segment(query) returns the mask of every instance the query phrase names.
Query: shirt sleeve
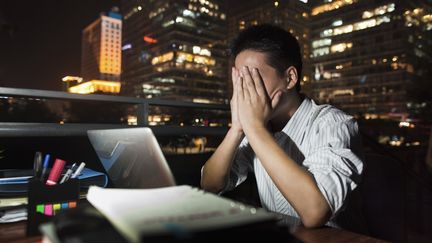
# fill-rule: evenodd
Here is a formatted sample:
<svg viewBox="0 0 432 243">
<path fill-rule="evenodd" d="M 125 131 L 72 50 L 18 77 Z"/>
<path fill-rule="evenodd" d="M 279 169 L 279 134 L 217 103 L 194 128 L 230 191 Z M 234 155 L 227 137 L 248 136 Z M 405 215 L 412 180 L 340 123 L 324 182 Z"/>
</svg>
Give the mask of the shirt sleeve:
<svg viewBox="0 0 432 243">
<path fill-rule="evenodd" d="M 246 180 L 249 172 L 253 170 L 253 163 L 254 153 L 250 145 L 245 137 L 240 144 L 236 151 L 230 171 L 229 181 L 223 191 L 228 191 L 233 189 L 239 185 Z"/>
<path fill-rule="evenodd" d="M 325 198 L 332 212 L 332 218 L 342 210 L 345 200 L 350 193 L 356 188 L 360 181 L 363 168 L 363 163 L 361 159 L 361 144 L 359 140 L 358 129 L 357 124 L 353 118 L 348 120 L 322 124 L 313 136 L 311 136 L 311 149 L 305 159 L 303 165 L 313 176 L 317 184 L 319 189 Z"/>
</svg>

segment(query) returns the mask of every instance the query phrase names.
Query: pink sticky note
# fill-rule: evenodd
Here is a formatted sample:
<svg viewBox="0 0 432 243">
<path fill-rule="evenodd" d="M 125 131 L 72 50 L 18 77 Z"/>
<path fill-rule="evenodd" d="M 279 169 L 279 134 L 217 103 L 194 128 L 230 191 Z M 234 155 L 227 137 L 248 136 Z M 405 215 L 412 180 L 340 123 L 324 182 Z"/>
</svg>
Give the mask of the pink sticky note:
<svg viewBox="0 0 432 243">
<path fill-rule="evenodd" d="M 46 204 L 45 207 L 45 211 L 44 209 L 45 215 L 51 216 L 53 215 L 53 211 L 52 204 Z"/>
</svg>

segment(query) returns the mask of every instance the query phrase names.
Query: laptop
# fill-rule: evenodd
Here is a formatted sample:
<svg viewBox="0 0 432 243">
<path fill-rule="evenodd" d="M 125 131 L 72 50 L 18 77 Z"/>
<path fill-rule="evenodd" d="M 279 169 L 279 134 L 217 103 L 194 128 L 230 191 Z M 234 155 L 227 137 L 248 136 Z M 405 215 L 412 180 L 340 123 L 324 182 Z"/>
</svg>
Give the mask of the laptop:
<svg viewBox="0 0 432 243">
<path fill-rule="evenodd" d="M 146 127 L 144 128 L 132 128 L 114 129 L 92 130 L 87 131 L 88 137 L 108 176 L 116 188 L 154 188 L 172 186 L 176 185 L 173 175 L 158 143 L 151 129 Z"/>
</svg>

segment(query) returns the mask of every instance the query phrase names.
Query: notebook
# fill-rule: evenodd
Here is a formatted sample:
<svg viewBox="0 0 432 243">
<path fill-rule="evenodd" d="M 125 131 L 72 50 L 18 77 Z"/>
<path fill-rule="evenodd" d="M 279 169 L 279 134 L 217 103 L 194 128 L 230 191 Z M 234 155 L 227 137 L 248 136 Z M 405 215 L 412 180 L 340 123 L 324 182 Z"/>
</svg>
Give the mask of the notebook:
<svg viewBox="0 0 432 243">
<path fill-rule="evenodd" d="M 151 129 L 149 128 L 124 128 L 122 129 L 114 129 L 92 130 L 87 131 L 88 137 L 107 174 L 116 188 L 156 188 L 176 185 L 173 175 L 158 143 Z"/>
</svg>

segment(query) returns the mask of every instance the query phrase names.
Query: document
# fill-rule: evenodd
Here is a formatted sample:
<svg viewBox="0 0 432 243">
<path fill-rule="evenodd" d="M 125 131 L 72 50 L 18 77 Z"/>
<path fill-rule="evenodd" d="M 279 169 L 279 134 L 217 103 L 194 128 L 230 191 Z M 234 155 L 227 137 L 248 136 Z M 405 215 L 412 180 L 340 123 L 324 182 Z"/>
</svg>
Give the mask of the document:
<svg viewBox="0 0 432 243">
<path fill-rule="evenodd" d="M 139 242 L 141 237 L 162 234 L 171 234 L 175 235 L 179 233 L 190 232 L 208 231 L 260 222 L 268 221 L 276 219 L 277 215 L 260 208 L 253 207 L 203 191 L 187 185 L 167 187 L 152 189 L 110 189 L 97 187 L 93 186 L 89 188 L 87 199 L 93 206 L 106 216 L 109 221 L 114 225 L 125 238 L 132 242 Z"/>
</svg>

